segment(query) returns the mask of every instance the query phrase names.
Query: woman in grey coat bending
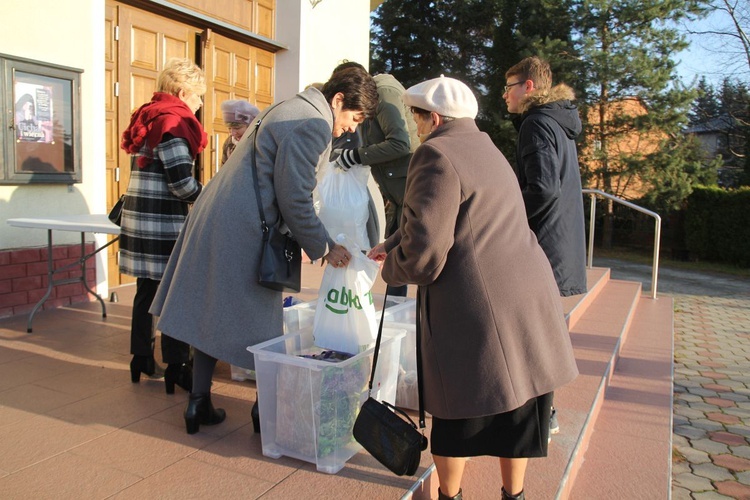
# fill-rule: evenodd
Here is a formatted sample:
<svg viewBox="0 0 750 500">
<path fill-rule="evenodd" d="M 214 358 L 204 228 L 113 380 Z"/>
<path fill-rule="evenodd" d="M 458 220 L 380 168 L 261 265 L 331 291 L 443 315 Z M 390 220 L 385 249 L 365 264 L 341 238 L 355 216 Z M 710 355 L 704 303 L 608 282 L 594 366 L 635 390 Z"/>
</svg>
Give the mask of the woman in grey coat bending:
<svg viewBox="0 0 750 500">
<path fill-rule="evenodd" d="M 193 389 L 185 414 L 187 433 L 196 433 L 201 425 L 217 424 L 224 420 L 226 412 L 211 405 L 210 386 L 217 358 L 246 369 L 254 369 L 254 360 L 247 347 L 281 335 L 283 331 L 282 293 L 259 286 L 257 280 L 262 241 L 261 227 L 252 175 L 253 157 L 257 170 L 263 211 L 270 224 L 285 224 L 311 259 L 325 258 L 331 266 L 346 267 L 351 256 L 345 248 L 334 243 L 315 213 L 312 196 L 316 181 L 316 169 L 328 162 L 332 138 L 355 130 L 358 124 L 373 114 L 377 103 L 376 84 L 365 70 L 353 69 L 334 74 L 321 90 L 310 88 L 260 114 L 256 139 L 249 130 L 223 167 L 202 192 L 189 215 L 171 256 L 151 310 L 153 314 L 160 316 L 159 330 L 194 346 Z"/>
<path fill-rule="evenodd" d="M 529 228 L 519 187 L 509 163 L 487 135 L 479 131 L 474 120 L 479 106 L 470 89 L 460 81 L 441 77 L 409 88 L 403 101 L 412 108 L 420 136 L 426 138 L 412 157 L 407 178 L 401 229 L 370 252 L 370 257 L 385 258 L 381 275 L 389 285 L 417 284 L 420 298 L 422 335 L 423 397 L 425 410 L 432 415 L 431 450 L 439 478 L 439 499 L 461 499 L 461 483 L 466 457 L 485 455 L 499 457 L 503 500 L 522 498 L 527 458 L 547 456 L 551 392 L 576 377 L 577 369 L 551 265 Z"/>
</svg>

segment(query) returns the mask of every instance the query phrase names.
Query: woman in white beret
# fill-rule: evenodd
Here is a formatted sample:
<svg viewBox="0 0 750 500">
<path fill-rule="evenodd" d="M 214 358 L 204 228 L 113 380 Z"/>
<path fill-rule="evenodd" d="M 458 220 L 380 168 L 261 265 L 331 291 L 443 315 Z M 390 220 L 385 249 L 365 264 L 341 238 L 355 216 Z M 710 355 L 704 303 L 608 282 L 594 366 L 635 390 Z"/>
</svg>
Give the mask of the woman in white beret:
<svg viewBox="0 0 750 500">
<path fill-rule="evenodd" d="M 231 135 L 223 143 L 221 165 L 225 163 L 248 128 L 260 111 L 257 107 L 245 100 L 228 100 L 221 103 L 221 107 L 222 117 Z"/>
<path fill-rule="evenodd" d="M 487 134 L 479 131 L 474 120 L 479 108 L 471 89 L 456 79 L 441 77 L 410 87 L 402 99 L 412 109 L 423 144 L 414 153 L 408 171 L 401 228 L 369 253 L 371 257 L 383 260 L 382 277 L 390 286 L 417 284 L 420 301 L 424 409 L 432 415 L 431 450 L 439 478 L 439 499 L 462 498 L 461 483 L 466 457 L 487 455 L 499 457 L 503 500 L 524 498 L 523 487 L 528 458 L 547 456 L 551 392 L 574 379 L 578 373 L 551 266 L 528 225 L 520 189 L 512 168 Z"/>
</svg>

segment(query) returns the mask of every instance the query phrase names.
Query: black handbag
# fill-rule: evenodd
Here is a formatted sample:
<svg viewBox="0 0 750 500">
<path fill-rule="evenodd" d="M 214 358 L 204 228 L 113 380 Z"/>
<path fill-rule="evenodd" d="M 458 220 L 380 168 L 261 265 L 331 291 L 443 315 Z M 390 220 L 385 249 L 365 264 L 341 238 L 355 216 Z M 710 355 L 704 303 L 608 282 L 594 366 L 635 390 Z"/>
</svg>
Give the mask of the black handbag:
<svg viewBox="0 0 750 500">
<path fill-rule="evenodd" d="M 118 226 L 122 225 L 121 224 L 122 211 L 125 199 L 125 195 L 123 193 L 108 214 L 108 219 L 113 223 Z"/>
<path fill-rule="evenodd" d="M 263 236 L 260 261 L 258 273 L 258 283 L 262 286 L 277 291 L 298 293 L 301 289 L 301 247 L 291 235 L 281 232 L 281 219 L 278 226 L 269 226 L 266 221 L 262 205 L 257 174 L 255 154 L 257 133 L 262 119 L 257 119 L 253 133 L 252 172 L 258 210 L 260 215 L 262 232 Z"/>
<path fill-rule="evenodd" d="M 383 311 L 375 347 L 372 369 L 369 385 L 368 398 L 361 407 L 353 428 L 353 436 L 373 457 L 397 475 L 414 475 L 419 467 L 421 454 L 427 447 L 427 439 L 414 422 L 405 412 L 386 402 L 380 402 L 370 396 L 380 347 L 386 302 L 384 300 Z M 425 414 L 422 402 L 421 358 L 420 338 L 419 297 L 417 303 L 416 335 L 419 414 L 419 428 L 425 429 Z"/>
<path fill-rule="evenodd" d="M 283 233 L 277 228 L 264 226 L 264 232 L 258 280 L 259 284 L 267 288 L 284 292 L 299 292 L 301 288 L 301 249 L 297 241 Z"/>
</svg>

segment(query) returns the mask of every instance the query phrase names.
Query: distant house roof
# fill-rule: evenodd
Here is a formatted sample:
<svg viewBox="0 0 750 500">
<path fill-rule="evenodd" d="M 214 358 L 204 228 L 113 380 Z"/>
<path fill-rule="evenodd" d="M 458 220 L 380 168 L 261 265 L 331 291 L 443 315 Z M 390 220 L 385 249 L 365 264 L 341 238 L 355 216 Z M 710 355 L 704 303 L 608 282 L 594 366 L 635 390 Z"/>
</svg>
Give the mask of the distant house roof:
<svg viewBox="0 0 750 500">
<path fill-rule="evenodd" d="M 699 124 L 686 128 L 683 132 L 687 134 L 700 134 L 716 132 L 724 132 L 735 126 L 735 119 L 728 115 L 722 115 Z"/>
</svg>

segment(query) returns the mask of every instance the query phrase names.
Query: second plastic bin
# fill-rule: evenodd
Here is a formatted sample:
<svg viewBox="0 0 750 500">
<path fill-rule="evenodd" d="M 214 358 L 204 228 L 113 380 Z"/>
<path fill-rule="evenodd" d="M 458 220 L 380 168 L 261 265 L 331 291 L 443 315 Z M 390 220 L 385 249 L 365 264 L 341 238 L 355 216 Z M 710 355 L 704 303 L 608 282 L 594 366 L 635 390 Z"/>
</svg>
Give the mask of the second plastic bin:
<svg viewBox="0 0 750 500">
<path fill-rule="evenodd" d="M 374 347 L 343 361 L 331 362 L 305 358 L 300 355 L 319 353 L 321 349 L 313 346 L 312 325 L 302 330 L 247 348 L 254 354 L 259 403 L 262 450 L 264 455 L 274 458 L 286 456 L 316 464 L 318 471 L 336 474 L 361 447 L 352 437 L 352 429 L 361 404 L 366 400 Z M 373 398 L 395 402 L 400 346 L 406 331 L 385 327 L 373 387 Z"/>
</svg>

